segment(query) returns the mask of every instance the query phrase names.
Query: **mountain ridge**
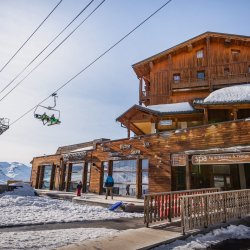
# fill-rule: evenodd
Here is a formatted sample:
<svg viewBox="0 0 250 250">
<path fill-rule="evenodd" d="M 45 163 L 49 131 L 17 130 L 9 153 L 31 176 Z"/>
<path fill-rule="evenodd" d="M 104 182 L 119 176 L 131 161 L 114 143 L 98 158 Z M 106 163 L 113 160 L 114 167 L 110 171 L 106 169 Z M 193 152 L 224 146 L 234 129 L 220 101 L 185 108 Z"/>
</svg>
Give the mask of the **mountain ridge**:
<svg viewBox="0 0 250 250">
<path fill-rule="evenodd" d="M 31 171 L 31 167 L 24 164 L 23 163 L 15 162 L 7 163 L 9 162 L 0 162 L 0 184 L 4 184 L 5 183 L 9 180 L 16 180 L 29 181 L 30 179 Z"/>
</svg>

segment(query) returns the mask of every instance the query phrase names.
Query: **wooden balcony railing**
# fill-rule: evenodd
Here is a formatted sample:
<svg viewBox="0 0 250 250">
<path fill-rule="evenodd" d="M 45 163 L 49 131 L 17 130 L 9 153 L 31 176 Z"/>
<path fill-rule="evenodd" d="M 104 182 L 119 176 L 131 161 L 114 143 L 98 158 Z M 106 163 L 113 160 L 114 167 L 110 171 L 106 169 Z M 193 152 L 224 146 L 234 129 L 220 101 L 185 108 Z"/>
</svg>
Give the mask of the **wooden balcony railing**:
<svg viewBox="0 0 250 250">
<path fill-rule="evenodd" d="M 229 221 L 230 220 L 246 216 L 250 214 L 250 192 L 249 188 L 244 190 L 240 190 L 221 192 L 217 192 L 206 194 L 198 194 L 188 195 L 180 197 L 181 207 L 181 219 L 183 234 L 190 230 L 198 228 L 207 227 L 216 224 Z"/>
<path fill-rule="evenodd" d="M 171 87 L 173 90 L 178 89 L 189 88 L 204 87 L 208 87 L 208 82 L 206 78 L 205 79 L 191 78 L 185 78 L 187 79 L 182 79 L 178 81 L 174 81 L 174 79 L 171 83 Z"/>
<path fill-rule="evenodd" d="M 221 190 L 218 188 L 209 188 L 205 189 L 200 189 L 186 190 L 169 192 L 149 194 L 144 196 L 144 223 L 148 227 L 150 223 L 167 220 L 171 221 L 173 218 L 177 218 L 181 216 L 181 209 L 180 198 L 184 195 L 204 194 L 205 193 L 218 192 Z"/>
<path fill-rule="evenodd" d="M 234 83 L 249 83 L 250 81 L 250 73 L 242 73 L 238 74 L 233 74 L 217 75 L 213 75 L 211 81 L 213 86 L 220 85 L 224 85 Z"/>
</svg>

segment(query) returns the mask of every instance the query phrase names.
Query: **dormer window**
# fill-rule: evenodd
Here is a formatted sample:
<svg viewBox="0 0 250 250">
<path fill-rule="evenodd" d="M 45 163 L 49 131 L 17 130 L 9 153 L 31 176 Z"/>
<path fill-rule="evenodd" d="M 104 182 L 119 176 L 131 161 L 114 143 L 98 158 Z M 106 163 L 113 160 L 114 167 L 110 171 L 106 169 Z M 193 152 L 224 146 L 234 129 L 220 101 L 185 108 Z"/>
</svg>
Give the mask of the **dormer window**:
<svg viewBox="0 0 250 250">
<path fill-rule="evenodd" d="M 175 73 L 174 75 L 173 73 L 173 78 L 174 82 L 179 82 L 181 80 L 181 76 L 180 73 Z"/>
<path fill-rule="evenodd" d="M 204 57 L 204 53 L 203 48 L 202 50 L 198 50 L 196 53 L 197 60 L 198 59 L 203 58 Z"/>
</svg>

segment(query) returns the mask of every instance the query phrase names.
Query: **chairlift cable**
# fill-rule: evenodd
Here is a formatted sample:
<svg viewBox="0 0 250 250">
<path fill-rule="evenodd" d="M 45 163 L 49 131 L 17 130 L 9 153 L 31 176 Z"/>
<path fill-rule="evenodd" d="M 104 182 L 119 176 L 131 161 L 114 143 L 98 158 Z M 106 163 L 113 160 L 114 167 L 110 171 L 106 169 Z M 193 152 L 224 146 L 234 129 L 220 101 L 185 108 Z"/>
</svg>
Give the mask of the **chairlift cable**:
<svg viewBox="0 0 250 250">
<path fill-rule="evenodd" d="M 34 71 L 52 54 L 55 51 L 75 32 L 86 20 L 98 9 L 106 0 L 103 0 L 86 18 L 77 26 L 76 27 L 73 31 L 58 44 L 43 60 L 37 65 L 22 79 L 9 91 L 2 97 L 1 96 L 0 102 L 4 99 L 18 86 Z"/>
<path fill-rule="evenodd" d="M 169 0 L 166 2 L 149 16 L 145 19 L 128 33 L 119 40 L 94 60 L 80 71 L 65 83 L 58 88 L 57 90 L 53 91 L 53 93 L 57 93 L 58 92 L 67 85 L 78 76 L 100 59 L 110 51 L 136 30 L 157 13 L 172 1 L 173 0 Z M 35 108 L 42 103 L 48 99 L 52 95 L 50 95 L 47 97 L 38 103 L 40 104 L 33 107 L 27 111 L 21 116 L 12 122 L 10 125 L 11 126 L 21 119 L 29 113 Z"/>
<path fill-rule="evenodd" d="M 70 21 L 66 27 L 62 29 L 60 33 L 52 39 L 52 41 L 45 46 L 28 64 L 10 81 L 0 92 L 0 94 L 14 82 L 29 66 L 45 51 L 60 35 L 76 20 L 89 6 L 89 5 L 93 3 L 94 0 L 92 0 L 89 4 L 84 7 L 73 19 L 74 20 Z M 65 40 L 64 40 L 58 47 L 62 44 Z M 54 50 L 50 53 L 52 54 L 55 50 Z M 45 60 L 48 58 L 46 57 L 44 60 Z M 20 81 L 22 82 L 25 78 L 24 79 Z"/>
<path fill-rule="evenodd" d="M 1 69 L 0 72 L 4 71 L 3 70 L 12 60 L 19 52 L 31 38 L 38 30 L 44 23 L 49 17 L 56 9 L 62 2 L 64 0 L 60 0 L 57 4 L 47 16 L 39 25 L 28 38 L 21 46 L 14 54 L 5 64 Z"/>
</svg>

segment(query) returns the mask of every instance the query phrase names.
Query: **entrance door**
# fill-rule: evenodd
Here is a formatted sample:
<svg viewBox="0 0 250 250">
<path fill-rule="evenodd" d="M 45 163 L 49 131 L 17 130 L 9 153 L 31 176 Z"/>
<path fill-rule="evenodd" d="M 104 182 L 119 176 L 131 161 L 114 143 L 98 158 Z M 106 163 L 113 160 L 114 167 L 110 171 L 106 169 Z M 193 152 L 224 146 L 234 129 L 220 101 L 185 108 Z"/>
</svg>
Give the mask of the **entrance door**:
<svg viewBox="0 0 250 250">
<path fill-rule="evenodd" d="M 69 191 L 74 192 L 76 190 L 77 186 L 78 183 L 83 180 L 83 163 L 74 163 L 72 164 L 71 173 L 71 178 L 69 184 Z"/>
<path fill-rule="evenodd" d="M 186 189 L 186 182 L 185 177 L 186 179 L 186 174 L 185 167 L 181 166 L 176 166 L 178 167 L 172 167 L 172 189 L 173 191 L 184 190 Z"/>
</svg>

